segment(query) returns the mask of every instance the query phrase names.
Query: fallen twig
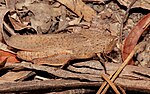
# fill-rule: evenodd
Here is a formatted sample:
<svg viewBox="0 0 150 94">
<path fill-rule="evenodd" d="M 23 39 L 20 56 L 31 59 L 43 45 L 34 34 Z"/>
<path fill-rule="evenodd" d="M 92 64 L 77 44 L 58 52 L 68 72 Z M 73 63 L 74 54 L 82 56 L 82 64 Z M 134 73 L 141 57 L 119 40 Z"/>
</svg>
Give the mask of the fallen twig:
<svg viewBox="0 0 150 94">
<path fill-rule="evenodd" d="M 119 75 L 128 63 L 130 60 L 132 58 L 136 51 L 142 46 L 143 46 L 144 43 L 142 43 L 138 45 L 134 48 L 134 50 L 133 49 L 129 56 L 127 57 L 127 59 L 122 63 L 122 65 L 119 67 L 119 69 L 116 71 L 112 75 L 109 76 L 109 79 L 111 79 L 112 82 L 114 82 Z M 97 94 L 105 94 L 108 88 L 109 88 L 109 85 L 107 84 L 107 82 L 104 82 L 98 91 Z M 104 87 L 106 88 L 103 90 Z M 107 85 L 107 86 L 106 85 Z M 106 86 L 106 87 L 105 86 Z"/>
<path fill-rule="evenodd" d="M 8 65 L 10 63 L 6 63 L 6 67 L 8 67 L 7 70 L 11 70 L 11 69 L 15 68 L 22 67 L 30 69 L 37 71 L 37 70 L 44 71 L 52 75 L 57 77 L 58 78 L 70 80 L 72 79 L 81 80 L 88 83 L 89 82 L 94 81 L 94 83 L 90 86 L 95 87 L 96 85 L 97 89 L 103 81 L 99 75 L 103 73 L 104 73 L 104 69 L 98 61 L 88 61 L 86 62 L 81 62 L 73 64 L 73 66 L 69 65 L 68 70 L 64 70 L 55 68 L 54 67 L 46 66 L 31 64 L 27 62 L 21 63 L 16 64 L 16 63 Z M 132 71 L 140 72 L 141 74 L 148 75 L 150 74 L 150 70 L 149 68 L 145 68 L 136 66 L 127 65 L 120 75 L 119 76 L 115 82 L 116 85 L 118 86 L 118 85 L 127 90 L 132 90 L 146 92 L 150 92 L 150 82 L 149 78 L 133 73 Z M 107 63 L 106 62 L 107 72 L 110 74 L 112 74 L 120 65 L 121 64 Z M 15 84 L 9 84 L 9 87 L 15 88 L 15 85 L 17 85 L 17 83 Z M 73 83 L 70 83 L 70 88 L 74 86 Z M 24 88 L 28 88 L 29 87 L 25 84 Z M 56 81 L 55 85 L 56 84 L 59 86 L 59 84 Z M 86 87 L 87 84 L 84 84 L 83 87 Z M 52 88 L 50 87 L 46 87 L 50 90 Z M 59 88 L 57 87 L 55 88 L 60 89 L 62 88 L 60 86 Z M 38 90 L 33 88 L 32 90 Z M 51 83 L 49 82 L 49 84 L 53 84 Z M 41 87 L 43 87 L 42 85 L 41 83 Z M 5 84 L 4 82 L 3 87 Z M 33 85 L 37 86 L 36 84 Z M 4 66 L 5 70 L 6 70 L 6 69 Z M 64 72 L 65 74 L 65 75 L 63 74 Z M 84 78 L 85 80 L 82 79 Z M 41 82 L 37 83 L 38 84 Z M 0 90 L 2 89 L 1 87 Z M 31 82 L 30 80 L 29 82 Z M 95 82 L 96 80 L 96 84 Z M 1 84 L 0 86 L 2 86 Z M 81 88 L 80 86 L 79 88 Z M 18 90 L 17 88 L 16 90 Z M 70 70 L 72 71 L 69 71 Z M 61 86 L 61 83 L 60 85 Z M 19 86 L 18 87 L 19 89 Z"/>
<path fill-rule="evenodd" d="M 31 92 L 35 91 L 35 90 L 40 92 L 41 90 L 41 93 L 45 92 L 47 92 L 42 90 L 48 90 L 49 92 L 52 91 L 57 91 L 70 89 L 79 88 L 98 86 L 99 86 L 99 82 L 82 82 L 74 80 L 70 80 L 56 79 L 57 80 L 53 80 L 37 81 L 30 81 L 18 82 L 8 83 L 0 84 L 0 93 L 4 93 L 8 92 L 6 93 L 13 92 L 29 92 L 33 91 Z"/>
<path fill-rule="evenodd" d="M 120 93 L 114 84 L 114 82 L 113 84 L 111 80 L 110 82 L 110 78 L 109 80 L 105 75 L 105 74 L 100 75 L 106 80 L 115 92 L 116 94 L 120 94 Z"/>
</svg>

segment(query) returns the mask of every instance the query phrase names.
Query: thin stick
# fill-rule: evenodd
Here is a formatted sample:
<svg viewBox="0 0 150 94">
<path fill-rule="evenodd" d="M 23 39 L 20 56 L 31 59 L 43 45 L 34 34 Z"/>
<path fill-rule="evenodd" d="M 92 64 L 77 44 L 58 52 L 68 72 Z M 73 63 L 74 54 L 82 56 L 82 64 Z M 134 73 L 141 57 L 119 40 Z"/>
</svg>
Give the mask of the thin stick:
<svg viewBox="0 0 150 94">
<path fill-rule="evenodd" d="M 133 2 L 131 2 L 131 3 L 126 11 L 125 15 L 124 16 L 120 25 L 120 32 L 118 36 L 119 50 L 119 55 L 120 53 L 119 59 L 121 60 L 118 60 L 122 63 L 123 62 L 122 59 L 121 52 L 120 48 L 122 47 L 122 37 L 124 24 L 126 22 L 128 15 L 129 17 L 129 12 L 131 8 L 137 0 L 133 0 Z"/>
<path fill-rule="evenodd" d="M 119 43 L 122 44 L 122 36 L 124 24 L 124 22 L 126 22 L 128 15 L 129 17 L 129 12 L 131 8 L 135 3 L 137 0 L 133 0 L 126 11 L 126 12 L 122 20 L 120 27 L 119 39 Z"/>
<path fill-rule="evenodd" d="M 120 93 L 115 85 L 109 78 L 105 76 L 105 74 L 100 75 L 105 79 L 112 88 L 116 94 L 120 94 Z"/>
<path fill-rule="evenodd" d="M 122 93 L 122 94 L 126 94 L 125 90 L 120 86 L 118 84 L 118 87 Z"/>
<path fill-rule="evenodd" d="M 114 82 L 116 79 L 128 63 L 133 56 L 134 54 L 140 47 L 143 46 L 143 44 L 145 44 L 145 43 L 142 43 L 136 46 L 129 55 L 126 60 L 121 64 L 121 66 L 118 68 L 118 70 L 114 73 L 114 75 L 113 74 L 108 78 L 111 79 L 112 82 Z M 109 88 L 109 85 L 108 86 L 106 81 L 102 85 L 96 94 L 105 94 L 107 90 Z M 103 90 L 104 87 L 106 88 Z M 106 85 L 107 85 L 107 86 Z M 105 86 L 106 86 L 106 87 Z"/>
</svg>

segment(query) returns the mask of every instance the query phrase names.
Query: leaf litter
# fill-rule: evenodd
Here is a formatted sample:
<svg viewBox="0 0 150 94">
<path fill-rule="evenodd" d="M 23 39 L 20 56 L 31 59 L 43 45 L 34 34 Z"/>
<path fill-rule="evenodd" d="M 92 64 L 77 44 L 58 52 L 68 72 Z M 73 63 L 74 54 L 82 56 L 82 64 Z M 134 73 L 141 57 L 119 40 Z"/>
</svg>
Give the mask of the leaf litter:
<svg viewBox="0 0 150 94">
<path fill-rule="evenodd" d="M 128 58 L 133 58 L 135 63 L 131 66 L 135 65 L 149 67 L 150 60 L 149 55 L 149 38 L 150 40 L 149 31 L 149 7 L 150 5 L 149 0 L 138 0 L 133 4 L 129 10 L 129 15 L 125 20 L 125 14 L 126 10 L 134 0 L 133 1 L 123 0 L 119 0 L 115 1 L 111 0 L 56 0 L 26 0 L 22 1 L 16 0 L 6 0 L 4 1 L 0 1 L 0 25 L 1 23 L 0 32 L 1 32 L 0 39 L 2 46 L 0 46 L 1 51 L 0 59 L 1 57 L 1 62 L 6 61 L 6 63 L 0 70 L 2 73 L 0 79 L 2 84 L 6 82 L 13 82 L 18 80 L 16 79 L 26 79 L 26 77 L 28 81 L 40 80 L 67 79 L 81 80 L 86 82 L 89 81 L 101 81 L 102 78 L 97 76 L 96 74 L 90 75 L 86 74 L 86 71 L 92 74 L 91 68 L 95 71 L 104 71 L 104 69 L 100 68 L 94 67 L 95 65 L 91 65 L 85 66 L 84 63 L 81 68 L 73 65 L 82 62 L 94 60 L 98 60 L 101 64 L 105 66 L 109 74 L 111 75 L 107 67 L 110 67 L 105 63 L 115 63 L 114 60 L 120 63 L 120 57 L 124 61 L 134 48 L 137 45 L 144 43 L 145 46 L 138 48 L 137 52 L 131 53 L 135 55 Z M 101 76 L 108 80 L 112 85 L 115 80 L 112 80 L 113 76 L 108 79 L 107 76 Z M 121 25 L 123 20 L 127 21 L 123 23 L 122 35 L 119 36 Z M 23 65 L 25 66 L 14 66 L 15 63 L 21 65 L 25 61 L 29 61 Z M 121 43 L 116 40 L 120 37 L 122 41 L 123 39 L 123 44 L 119 44 Z M 81 73 L 79 69 L 86 70 L 85 73 Z M 63 66 L 67 67 L 62 69 L 58 66 Z M 124 83 L 122 87 L 128 89 Z M 103 92 L 105 92 L 109 85 L 107 85 Z M 116 91 L 116 86 L 113 86 L 115 93 Z M 143 86 L 143 92 L 147 88 Z M 34 76 L 30 74 L 34 71 Z M 98 89 L 94 89 L 95 94 Z M 27 91 L 30 86 L 26 87 Z M 133 74 L 129 74 L 127 75 L 133 76 Z M 150 92 L 150 88 L 146 90 Z M 31 66 L 27 65 L 31 63 Z M 120 55 L 120 50 L 122 52 Z M 70 92 L 75 92 L 71 90 Z M 111 92 L 111 90 L 106 91 Z M 74 87 L 74 84 L 71 85 Z M 93 66 L 93 68 L 89 66 Z M 143 71 L 142 67 L 140 67 Z M 149 68 L 147 69 L 149 72 Z"/>
</svg>

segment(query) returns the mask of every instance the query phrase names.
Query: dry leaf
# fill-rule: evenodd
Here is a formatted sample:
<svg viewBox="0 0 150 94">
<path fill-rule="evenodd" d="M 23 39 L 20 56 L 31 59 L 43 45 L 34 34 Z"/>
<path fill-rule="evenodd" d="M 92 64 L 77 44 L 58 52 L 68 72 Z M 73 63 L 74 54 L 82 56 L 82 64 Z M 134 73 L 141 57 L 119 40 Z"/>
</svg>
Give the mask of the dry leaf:
<svg viewBox="0 0 150 94">
<path fill-rule="evenodd" d="M 3 20 L 4 16 L 8 11 L 8 9 L 4 7 L 0 7 L 0 41 L 2 41 L 2 34 L 3 24 Z"/>
<path fill-rule="evenodd" d="M 33 12 L 31 13 L 35 14 L 30 17 L 30 18 L 32 29 L 33 27 L 36 31 L 37 29 L 37 32 L 41 32 L 39 33 L 44 32 L 44 33 L 47 32 L 50 28 L 50 27 L 52 24 L 51 20 L 53 16 L 53 12 L 54 12 L 52 7 L 48 4 L 40 3 L 34 3 L 26 5 L 27 9 L 31 11 Z"/>
<path fill-rule="evenodd" d="M 14 63 L 19 62 L 19 61 L 16 57 L 16 55 L 9 52 L 8 52 L 1 50 L 0 51 L 0 62 L 4 61 L 7 57 L 9 57 L 7 61 L 7 62 Z"/>
<path fill-rule="evenodd" d="M 10 11 L 9 15 L 7 15 L 10 21 L 10 22 L 14 28 L 15 30 L 21 30 L 26 28 L 30 28 L 30 26 L 27 25 L 31 22 L 29 21 L 29 16 L 24 14 L 23 18 L 22 16 L 18 16 L 18 15 L 21 15 L 21 13 L 19 11 Z M 23 11 L 22 11 L 23 12 Z M 28 12 L 28 11 L 27 12 Z M 22 14 L 23 15 L 23 14 Z"/>
<path fill-rule="evenodd" d="M 5 65 L 9 57 L 5 58 L 1 63 L 0 61 L 0 68 L 3 68 Z"/>
<path fill-rule="evenodd" d="M 124 42 L 123 48 L 122 51 L 122 57 L 124 61 L 128 56 L 132 50 L 133 50 L 137 43 L 141 35 L 147 28 L 150 24 L 150 13 L 148 14 L 141 19 L 137 24 L 134 28 L 133 26 L 133 28 L 129 34 L 126 38 Z M 129 64 L 133 63 L 133 61 L 132 61 L 127 64 Z"/>
<path fill-rule="evenodd" d="M 56 0 L 58 1 L 62 4 L 69 8 L 70 9 L 79 16 L 82 17 L 83 15 L 83 18 L 87 21 L 91 21 L 93 17 L 97 16 L 96 15 L 96 12 L 90 7 L 86 5 L 86 4 L 81 1 L 83 0 Z"/>
<path fill-rule="evenodd" d="M 15 53 L 13 51 L 9 50 L 7 45 L 3 43 L 0 42 L 0 49 L 4 51 L 10 52 L 11 53 Z"/>
<path fill-rule="evenodd" d="M 75 18 L 75 19 L 69 22 L 68 24 L 71 25 L 75 25 L 79 24 L 82 18 Z"/>
<path fill-rule="evenodd" d="M 9 16 L 8 16 L 10 21 L 13 26 L 15 30 L 21 30 L 27 28 L 28 28 L 30 27 L 24 24 L 19 21 L 18 21 L 13 18 Z"/>
</svg>

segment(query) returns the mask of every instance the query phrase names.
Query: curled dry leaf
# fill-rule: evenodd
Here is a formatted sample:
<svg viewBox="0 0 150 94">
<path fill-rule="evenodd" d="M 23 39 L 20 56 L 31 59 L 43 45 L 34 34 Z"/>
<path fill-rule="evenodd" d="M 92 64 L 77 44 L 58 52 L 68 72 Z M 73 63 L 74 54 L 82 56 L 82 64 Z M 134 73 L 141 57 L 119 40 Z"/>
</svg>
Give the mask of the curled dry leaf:
<svg viewBox="0 0 150 94">
<path fill-rule="evenodd" d="M 82 17 L 83 15 L 83 18 L 87 21 L 91 21 L 93 17 L 97 16 L 96 15 L 96 12 L 90 7 L 86 5 L 86 4 L 81 1 L 83 0 L 56 0 L 58 1 L 62 4 L 69 8 L 70 9 L 79 16 Z"/>
<path fill-rule="evenodd" d="M 137 43 L 141 35 L 147 28 L 150 24 L 150 13 L 148 14 L 141 19 L 137 24 L 131 31 L 127 37 L 126 38 L 124 42 L 123 48 L 122 51 L 122 55 L 123 61 L 127 58 L 131 51 L 133 50 Z M 133 63 L 133 61 L 132 61 L 127 64 L 129 64 Z"/>
<path fill-rule="evenodd" d="M 61 15 L 60 10 L 60 8 L 57 8 L 57 11 L 55 7 L 54 9 L 51 4 L 50 6 L 48 3 L 44 3 L 36 2 L 37 3 L 33 2 L 29 2 L 25 1 L 26 2 L 21 2 L 16 4 L 16 8 L 18 9 L 22 9 L 22 7 L 26 7 L 27 9 L 28 10 L 24 9 L 24 11 L 25 13 L 30 15 L 31 16 L 26 16 L 30 18 L 31 26 L 33 28 L 39 33 L 44 33 L 48 32 L 52 24 L 52 18 L 54 18 L 59 15 Z"/>
<path fill-rule="evenodd" d="M 19 61 L 16 56 L 15 54 L 1 50 L 0 51 L 0 62 L 2 62 L 7 58 L 8 58 L 7 61 L 8 62 L 12 63 L 19 62 Z"/>
<path fill-rule="evenodd" d="M 15 30 L 21 30 L 27 28 L 29 28 L 28 24 L 25 24 L 21 22 L 19 18 L 17 19 L 14 18 L 8 15 L 9 19 Z M 17 14 L 16 13 L 16 15 L 17 15 Z"/>
</svg>

